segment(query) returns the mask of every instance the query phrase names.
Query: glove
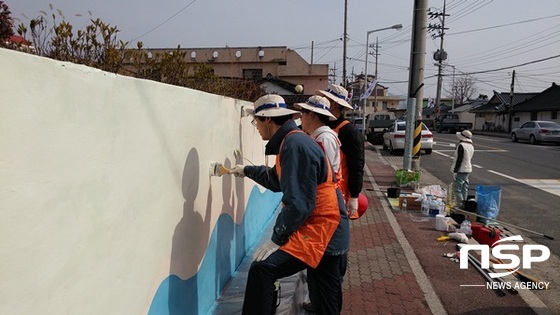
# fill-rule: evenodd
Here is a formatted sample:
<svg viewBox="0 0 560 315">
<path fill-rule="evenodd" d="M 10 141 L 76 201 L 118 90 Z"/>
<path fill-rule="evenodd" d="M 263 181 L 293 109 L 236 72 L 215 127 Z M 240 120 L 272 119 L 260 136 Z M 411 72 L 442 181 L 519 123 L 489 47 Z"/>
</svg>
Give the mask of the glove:
<svg viewBox="0 0 560 315">
<path fill-rule="evenodd" d="M 235 165 L 234 167 L 230 169 L 229 174 L 231 174 L 237 177 L 243 177 L 245 176 L 244 171 L 245 166 L 243 165 Z"/>
<path fill-rule="evenodd" d="M 349 218 L 353 218 L 355 215 L 357 218 L 358 204 L 358 198 L 349 198 L 348 204 L 347 205 L 347 209 Z"/>
<path fill-rule="evenodd" d="M 265 260 L 273 253 L 278 250 L 280 246 L 276 244 L 270 240 L 267 240 L 267 242 L 256 250 L 253 256 L 254 261 L 258 261 L 257 262 Z"/>
</svg>

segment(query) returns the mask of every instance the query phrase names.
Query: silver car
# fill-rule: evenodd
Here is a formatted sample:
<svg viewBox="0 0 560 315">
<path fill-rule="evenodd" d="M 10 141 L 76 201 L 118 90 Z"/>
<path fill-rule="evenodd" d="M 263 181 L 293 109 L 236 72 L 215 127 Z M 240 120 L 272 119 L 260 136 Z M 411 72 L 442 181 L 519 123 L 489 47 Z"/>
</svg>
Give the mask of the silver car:
<svg viewBox="0 0 560 315">
<path fill-rule="evenodd" d="M 511 135 L 511 141 L 516 142 L 519 140 L 528 140 L 532 144 L 537 144 L 540 142 L 553 142 L 560 143 L 560 124 L 555 122 L 547 121 L 528 121 L 519 127 L 512 130 Z"/>
<path fill-rule="evenodd" d="M 395 121 L 386 131 L 383 135 L 383 149 L 387 150 L 388 149 L 392 154 L 396 154 L 397 151 L 403 151 L 405 147 L 405 141 L 406 121 Z M 424 123 L 422 123 L 421 138 L 421 150 L 424 150 L 426 154 L 431 154 L 433 145 L 433 134 Z"/>
</svg>

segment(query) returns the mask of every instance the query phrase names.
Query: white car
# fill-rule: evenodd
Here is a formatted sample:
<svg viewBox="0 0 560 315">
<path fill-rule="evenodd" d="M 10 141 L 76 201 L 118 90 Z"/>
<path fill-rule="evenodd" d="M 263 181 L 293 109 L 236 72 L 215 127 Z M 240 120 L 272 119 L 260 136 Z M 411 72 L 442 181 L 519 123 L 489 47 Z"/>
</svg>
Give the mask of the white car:
<svg viewBox="0 0 560 315">
<path fill-rule="evenodd" d="M 389 150 L 393 155 L 398 151 L 404 151 L 405 145 L 405 141 L 406 121 L 395 121 L 387 130 L 383 135 L 383 150 Z M 431 154 L 433 145 L 433 134 L 424 123 L 422 123 L 421 140 L 421 150 L 424 150 L 426 154 Z"/>
</svg>

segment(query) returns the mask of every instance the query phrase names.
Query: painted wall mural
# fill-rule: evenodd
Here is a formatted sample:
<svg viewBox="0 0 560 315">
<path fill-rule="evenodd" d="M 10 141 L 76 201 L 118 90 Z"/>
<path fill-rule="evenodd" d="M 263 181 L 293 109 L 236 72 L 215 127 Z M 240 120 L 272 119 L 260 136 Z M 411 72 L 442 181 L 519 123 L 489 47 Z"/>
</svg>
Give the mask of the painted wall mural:
<svg viewBox="0 0 560 315">
<path fill-rule="evenodd" d="M 248 117 L 242 115 L 247 102 L 155 82 L 120 76 L 84 66 L 61 62 L 8 50 L 0 49 L 0 209 L 3 213 L 0 217 L 0 295 L 2 314 L 208 314 L 224 286 L 261 235 L 280 204 L 281 195 L 268 191 L 248 180 L 227 175 L 216 177 L 208 175 L 212 160 L 228 166 L 246 163 L 265 164 L 264 144 Z"/>
</svg>

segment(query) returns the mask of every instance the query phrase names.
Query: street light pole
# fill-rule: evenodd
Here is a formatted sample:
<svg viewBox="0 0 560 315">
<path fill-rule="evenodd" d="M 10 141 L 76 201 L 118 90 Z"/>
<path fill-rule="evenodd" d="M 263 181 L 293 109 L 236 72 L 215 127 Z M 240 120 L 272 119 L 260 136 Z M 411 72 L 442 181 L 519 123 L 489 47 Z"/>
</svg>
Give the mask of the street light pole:
<svg viewBox="0 0 560 315">
<path fill-rule="evenodd" d="M 367 90 L 368 86 L 368 66 L 369 44 L 369 35 L 372 33 L 391 29 L 400 30 L 403 28 L 402 24 L 397 24 L 392 26 L 379 29 L 372 30 L 367 32 L 366 35 L 366 46 L 365 67 L 364 72 L 365 76 L 364 87 L 363 91 L 365 92 Z M 363 122 L 362 134 L 365 135 L 366 124 L 365 117 L 365 111 L 367 103 L 367 97 L 364 97 L 363 101 L 362 110 L 362 124 Z"/>
<path fill-rule="evenodd" d="M 452 112 L 453 114 L 455 109 L 455 105 L 457 94 L 457 89 L 455 85 L 455 66 L 452 66 L 453 68 L 452 86 L 452 98 L 453 96 L 452 103 Z"/>
<path fill-rule="evenodd" d="M 342 86 L 347 89 L 347 73 L 346 69 L 347 49 L 347 0 L 345 0 L 344 9 L 344 20 L 343 49 L 343 63 Z"/>
</svg>

